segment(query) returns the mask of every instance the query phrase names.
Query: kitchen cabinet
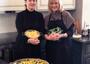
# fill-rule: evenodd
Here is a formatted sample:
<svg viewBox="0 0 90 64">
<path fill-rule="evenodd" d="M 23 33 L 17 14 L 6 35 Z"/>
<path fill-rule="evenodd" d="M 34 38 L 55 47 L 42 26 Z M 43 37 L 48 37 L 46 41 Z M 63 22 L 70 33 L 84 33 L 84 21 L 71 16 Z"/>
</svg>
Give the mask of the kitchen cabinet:
<svg viewBox="0 0 90 64">
<path fill-rule="evenodd" d="M 73 60 L 73 64 L 90 64 L 90 39 L 86 38 L 88 39 L 73 39 L 73 45 L 72 47 L 73 51 L 72 49 Z"/>
<path fill-rule="evenodd" d="M 1 0 L 0 3 L 0 12 L 5 11 L 20 11 L 25 9 L 25 5 L 24 7 L 25 1 L 23 0 Z M 37 0 L 37 5 L 36 9 L 39 11 L 47 11 L 48 9 L 48 0 Z M 75 9 L 75 0 L 62 0 L 64 7 L 66 10 L 70 10 Z"/>
<path fill-rule="evenodd" d="M 48 0 L 36 0 L 38 1 L 37 4 L 37 10 L 43 11 L 47 11 L 48 9 Z M 66 10 L 71 10 L 75 9 L 75 0 L 62 0 L 63 5 Z"/>
<path fill-rule="evenodd" d="M 0 3 L 0 11 L 16 11 L 25 9 L 24 4 L 24 0 L 1 0 Z"/>
<path fill-rule="evenodd" d="M 1 59 L 8 62 L 11 61 L 12 61 L 13 57 L 13 47 L 16 43 L 17 32 L 11 32 L 9 33 L 0 33 L 0 59 Z M 0 64 L 1 64 L 1 63 L 0 62 Z"/>
</svg>

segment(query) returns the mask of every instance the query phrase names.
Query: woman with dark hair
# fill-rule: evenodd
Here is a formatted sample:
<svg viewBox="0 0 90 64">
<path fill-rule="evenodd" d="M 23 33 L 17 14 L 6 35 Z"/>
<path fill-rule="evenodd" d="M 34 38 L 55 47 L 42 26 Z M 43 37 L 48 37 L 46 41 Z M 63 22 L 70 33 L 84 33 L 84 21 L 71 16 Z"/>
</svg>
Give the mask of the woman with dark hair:
<svg viewBox="0 0 90 64">
<path fill-rule="evenodd" d="M 44 22 L 43 15 L 39 12 L 38 12 L 35 10 L 37 1 L 35 0 L 25 0 L 25 4 L 26 8 L 24 11 L 18 13 L 16 17 L 16 28 L 18 33 L 16 41 L 16 44 L 14 48 L 15 48 L 14 52 L 14 56 L 13 60 L 24 58 L 28 58 L 26 57 L 31 58 L 41 58 L 41 45 L 39 44 L 41 44 L 43 39 L 43 35 L 41 35 L 45 33 Z M 25 31 L 27 31 L 28 30 L 35 30 L 39 32 L 40 32 L 40 37 L 38 38 L 29 38 L 25 36 Z"/>
<path fill-rule="evenodd" d="M 69 12 L 64 10 L 62 5 L 61 0 L 49 0 L 48 3 L 48 8 L 50 12 L 50 14 L 45 17 L 46 27 L 47 31 L 48 31 L 46 35 L 45 34 L 46 41 L 47 39 L 46 44 L 46 56 L 47 60 L 51 63 L 49 64 L 71 64 L 71 53 L 70 44 L 71 46 L 70 39 L 71 35 L 72 37 L 74 24 L 74 19 Z"/>
</svg>

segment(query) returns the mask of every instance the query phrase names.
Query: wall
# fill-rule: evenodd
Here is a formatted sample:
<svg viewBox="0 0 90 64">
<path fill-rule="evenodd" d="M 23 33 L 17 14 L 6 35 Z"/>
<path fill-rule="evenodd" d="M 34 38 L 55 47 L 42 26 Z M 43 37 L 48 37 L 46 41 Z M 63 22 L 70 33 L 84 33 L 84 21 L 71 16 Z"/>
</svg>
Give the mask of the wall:
<svg viewBox="0 0 90 64">
<path fill-rule="evenodd" d="M 83 7 L 82 11 L 83 9 L 82 16 L 82 28 L 85 28 L 85 24 L 86 25 L 88 26 L 86 27 L 90 29 L 90 0 L 83 0 Z"/>
<path fill-rule="evenodd" d="M 82 21 L 82 4 L 83 6 L 82 2 L 83 4 L 83 0 L 76 0 L 76 9 L 74 13 L 73 14 L 74 18 L 80 20 L 78 21 Z"/>
</svg>

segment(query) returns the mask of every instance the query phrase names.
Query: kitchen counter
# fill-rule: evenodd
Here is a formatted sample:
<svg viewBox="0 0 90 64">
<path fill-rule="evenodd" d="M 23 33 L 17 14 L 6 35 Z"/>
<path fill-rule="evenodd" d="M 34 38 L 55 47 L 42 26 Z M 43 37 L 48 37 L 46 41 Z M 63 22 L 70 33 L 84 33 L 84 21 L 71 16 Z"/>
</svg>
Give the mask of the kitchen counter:
<svg viewBox="0 0 90 64">
<path fill-rule="evenodd" d="M 8 33 L 0 33 L 0 45 L 5 44 L 12 43 L 10 42 L 15 42 L 16 40 L 17 32 L 10 32 Z"/>
<path fill-rule="evenodd" d="M 78 41 L 84 44 L 89 43 L 90 43 L 90 38 L 84 38 L 76 39 L 72 38 L 73 40 Z"/>
</svg>

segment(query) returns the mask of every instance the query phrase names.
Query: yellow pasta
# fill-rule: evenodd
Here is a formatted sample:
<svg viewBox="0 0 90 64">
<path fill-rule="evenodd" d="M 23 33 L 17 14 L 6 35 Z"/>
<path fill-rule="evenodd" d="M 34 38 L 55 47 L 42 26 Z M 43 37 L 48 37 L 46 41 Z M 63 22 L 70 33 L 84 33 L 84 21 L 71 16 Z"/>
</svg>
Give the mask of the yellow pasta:
<svg viewBox="0 0 90 64">
<path fill-rule="evenodd" d="M 14 62 L 13 64 L 50 64 L 46 61 L 41 59 L 29 58 L 24 58 L 26 59 L 21 59 Z"/>
<path fill-rule="evenodd" d="M 40 32 L 35 30 L 28 30 L 25 32 L 25 36 L 27 36 L 29 38 L 38 38 L 40 36 Z"/>
</svg>

